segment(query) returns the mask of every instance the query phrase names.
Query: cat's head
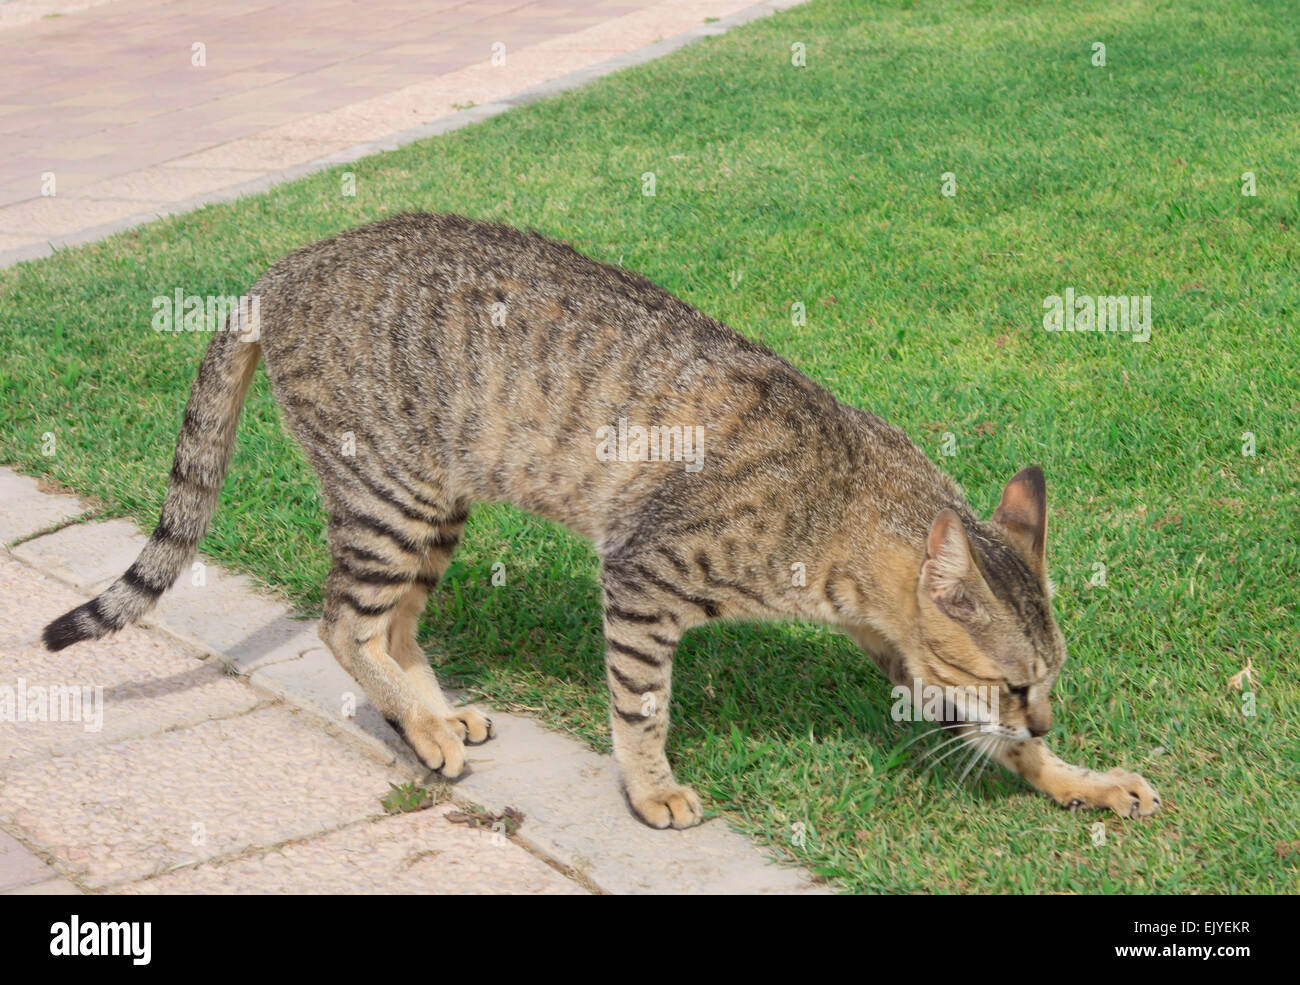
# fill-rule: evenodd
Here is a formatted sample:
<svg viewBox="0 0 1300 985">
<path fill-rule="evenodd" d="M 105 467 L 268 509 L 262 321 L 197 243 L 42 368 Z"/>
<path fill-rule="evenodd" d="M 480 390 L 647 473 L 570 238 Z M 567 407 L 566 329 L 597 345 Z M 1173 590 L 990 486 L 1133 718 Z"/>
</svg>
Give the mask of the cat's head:
<svg viewBox="0 0 1300 985">
<path fill-rule="evenodd" d="M 964 688 L 965 707 L 949 717 L 990 722 L 986 729 L 1005 739 L 1022 740 L 1046 733 L 1053 721 L 1048 697 L 1065 657 L 1065 643 L 1054 618 L 1045 563 L 1046 521 L 1046 486 L 1041 468 L 1029 467 L 1010 480 L 991 522 L 964 524 L 954 510 L 943 510 L 935 519 L 926 538 L 924 557 L 916 582 L 918 617 L 910 651 L 906 656 L 909 671 L 930 686 Z"/>
</svg>

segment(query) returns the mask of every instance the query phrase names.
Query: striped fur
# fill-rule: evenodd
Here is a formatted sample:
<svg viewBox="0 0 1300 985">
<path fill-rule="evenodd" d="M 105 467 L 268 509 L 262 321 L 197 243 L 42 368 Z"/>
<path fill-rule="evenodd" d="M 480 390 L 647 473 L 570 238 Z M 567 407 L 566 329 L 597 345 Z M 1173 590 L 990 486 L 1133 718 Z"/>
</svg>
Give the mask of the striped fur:
<svg viewBox="0 0 1300 985">
<path fill-rule="evenodd" d="M 191 395 L 161 522 L 136 564 L 102 596 L 50 624 L 45 639 L 53 649 L 118 629 L 147 610 L 192 556 L 210 516 L 229 456 L 238 410 L 260 348 L 275 397 L 320 481 L 329 514 L 330 571 L 320 632 L 337 658 L 428 766 L 454 777 L 465 768 L 465 745 L 492 737 L 492 724 L 477 710 L 449 706 L 414 636 L 428 593 L 445 571 L 474 503 L 506 502 L 561 523 L 592 540 L 600 557 L 611 725 L 629 805 L 650 826 L 688 827 L 702 820 L 696 792 L 677 783 L 665 757 L 673 656 L 685 631 L 713 619 L 786 618 L 817 620 L 843 628 L 896 682 L 989 683 L 1007 693 L 999 758 L 1054 796 L 1127 811 L 1133 787 L 1143 812 L 1154 796 L 1141 780 L 1078 780 L 1081 773 L 1030 753 L 1049 724 L 1048 693 L 1065 656 L 1045 585 L 1045 484 L 1035 468 L 1014 477 L 992 522 L 980 522 L 958 489 L 900 430 L 867 412 L 843 405 L 780 358 L 633 273 L 600 264 L 542 236 L 448 215 L 403 215 L 309 245 L 276 263 L 252 288 L 262 310 L 260 347 L 223 333 L 212 340 Z M 702 462 L 603 460 L 598 439 L 629 425 L 704 429 Z"/>
</svg>

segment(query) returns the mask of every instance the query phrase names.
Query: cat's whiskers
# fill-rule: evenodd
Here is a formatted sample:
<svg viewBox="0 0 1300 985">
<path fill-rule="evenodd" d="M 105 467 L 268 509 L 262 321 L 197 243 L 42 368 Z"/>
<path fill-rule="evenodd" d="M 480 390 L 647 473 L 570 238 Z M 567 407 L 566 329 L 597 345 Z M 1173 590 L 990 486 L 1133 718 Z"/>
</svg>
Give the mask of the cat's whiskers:
<svg viewBox="0 0 1300 985">
<path fill-rule="evenodd" d="M 968 764 L 972 757 L 975 756 L 977 750 L 971 742 L 967 742 L 966 744 L 969 749 L 968 753 L 967 751 L 966 760 Z M 958 758 L 961 758 L 961 752 L 958 752 Z M 956 764 L 961 766 L 961 763 Z"/>
<path fill-rule="evenodd" d="M 935 755 L 941 751 L 953 745 L 964 741 L 964 734 L 960 734 L 953 736 L 949 736 L 943 741 L 920 757 L 922 762 Z"/>
<path fill-rule="evenodd" d="M 963 782 L 976 765 L 987 761 L 990 748 L 990 740 L 996 738 L 988 733 L 981 733 L 973 743 L 975 750 L 974 754 L 958 780 L 959 784 Z"/>
<path fill-rule="evenodd" d="M 942 725 L 922 732 L 915 736 L 899 747 L 897 751 L 901 752 L 909 747 L 919 740 L 943 731 L 958 728 L 966 724 L 963 722 L 951 723 L 953 724 Z"/>
<path fill-rule="evenodd" d="M 981 735 L 977 735 L 970 743 L 971 747 L 971 754 L 965 759 L 961 772 L 956 781 L 958 785 L 962 784 L 969 773 L 982 754 L 982 744 L 985 738 Z"/>
<path fill-rule="evenodd" d="M 962 745 L 956 745 L 956 748 L 950 749 L 941 756 L 936 759 L 923 771 L 923 775 L 927 773 L 941 762 L 956 752 L 961 752 Z M 967 737 L 964 733 L 953 738 L 949 739 L 946 743 L 932 751 L 937 752 L 942 748 L 967 741 Z"/>
<path fill-rule="evenodd" d="M 982 777 L 982 775 L 988 764 L 994 757 L 996 753 L 1000 750 L 1004 742 L 1003 737 L 996 735 L 992 735 L 988 753 L 987 752 L 980 770 L 975 779 L 974 783 L 977 785 Z"/>
</svg>

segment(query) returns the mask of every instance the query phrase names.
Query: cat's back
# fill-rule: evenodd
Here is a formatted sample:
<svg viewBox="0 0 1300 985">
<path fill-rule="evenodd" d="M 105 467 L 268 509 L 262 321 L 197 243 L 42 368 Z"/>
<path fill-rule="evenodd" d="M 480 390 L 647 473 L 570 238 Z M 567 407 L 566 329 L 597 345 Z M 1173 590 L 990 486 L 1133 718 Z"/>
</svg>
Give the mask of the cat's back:
<svg viewBox="0 0 1300 985">
<path fill-rule="evenodd" d="M 292 333 L 297 322 L 310 319 L 319 332 L 322 318 L 355 332 L 358 318 L 381 336 L 396 333 L 395 315 L 418 319 L 426 337 L 444 327 L 453 316 L 475 328 L 495 328 L 501 340 L 532 335 L 537 328 L 617 326 L 621 334 L 651 333 L 674 341 L 771 354 L 638 274 L 591 259 L 568 245 L 535 232 L 451 214 L 406 213 L 340 233 L 290 253 L 269 268 L 254 288 L 268 318 L 267 333 Z"/>
</svg>

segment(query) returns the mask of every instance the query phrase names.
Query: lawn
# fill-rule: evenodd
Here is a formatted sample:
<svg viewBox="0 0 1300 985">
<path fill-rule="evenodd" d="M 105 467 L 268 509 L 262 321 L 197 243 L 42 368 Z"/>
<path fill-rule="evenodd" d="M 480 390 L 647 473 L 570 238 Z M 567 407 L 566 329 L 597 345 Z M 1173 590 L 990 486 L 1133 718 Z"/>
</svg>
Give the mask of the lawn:
<svg viewBox="0 0 1300 985">
<path fill-rule="evenodd" d="M 688 634 L 677 664 L 669 757 L 716 814 L 845 891 L 1000 892 L 1295 892 L 1300 886 L 1300 684 L 1297 680 L 1300 434 L 1298 9 L 1291 2 L 863 3 L 819 0 L 565 95 L 246 199 L 160 222 L 0 274 L 4 409 L 0 459 L 100 499 L 105 513 L 154 524 L 203 335 L 154 333 L 150 323 L 155 295 L 243 293 L 270 261 L 311 240 L 402 210 L 448 210 L 543 230 L 600 259 L 636 270 L 783 355 L 841 398 L 903 426 L 989 513 L 1015 470 L 1039 462 L 1049 478 L 1049 559 L 1071 657 L 1057 686 L 1052 746 L 1068 761 L 1141 771 L 1160 792 L 1167 810 L 1145 824 L 1061 809 L 1002 772 L 961 781 L 959 755 L 936 765 L 916 726 L 891 722 L 888 686 L 846 638 L 803 624 L 716 625 Z M 463 548 L 425 615 L 424 638 L 443 674 L 495 706 L 521 710 L 609 749 L 595 555 L 562 529 L 501 506 L 476 509 Z M 327 566 L 315 479 L 284 431 L 260 372 L 242 422 L 237 453 L 204 551 L 315 612 Z M 1045 331 L 1043 300 L 1066 292 L 1152 296 L 1152 337 Z M 1249 699 L 1228 683 L 1248 662 L 1254 672 Z M 341 195 L 343 171 L 356 173 L 356 197 Z M 806 45 L 806 66 L 790 64 L 795 42 Z"/>
</svg>

